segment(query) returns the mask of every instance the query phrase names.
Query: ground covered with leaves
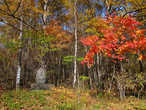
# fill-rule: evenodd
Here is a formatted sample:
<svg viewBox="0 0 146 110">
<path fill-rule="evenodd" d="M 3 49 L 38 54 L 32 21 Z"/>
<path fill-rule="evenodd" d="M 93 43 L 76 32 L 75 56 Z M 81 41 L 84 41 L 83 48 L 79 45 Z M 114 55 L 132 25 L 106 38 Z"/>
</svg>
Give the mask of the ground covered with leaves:
<svg viewBox="0 0 146 110">
<path fill-rule="evenodd" d="M 81 90 L 69 89 L 61 87 L 62 88 L 55 88 L 51 90 L 36 90 L 34 91 L 26 90 L 10 91 L 6 91 L 0 94 L 0 110 L 146 110 L 146 99 L 138 99 L 134 97 L 127 97 L 125 100 L 121 101 L 117 98 L 109 95 L 103 95 L 102 93 L 98 93 L 94 94 L 94 92 L 90 90 Z"/>
</svg>

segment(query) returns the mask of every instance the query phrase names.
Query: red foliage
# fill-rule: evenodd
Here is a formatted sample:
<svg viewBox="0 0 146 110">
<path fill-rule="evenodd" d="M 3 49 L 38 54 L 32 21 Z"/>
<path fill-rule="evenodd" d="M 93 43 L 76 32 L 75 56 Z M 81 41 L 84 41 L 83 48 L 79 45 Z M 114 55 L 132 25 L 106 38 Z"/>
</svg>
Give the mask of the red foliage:
<svg viewBox="0 0 146 110">
<path fill-rule="evenodd" d="M 141 53 L 142 51 L 146 50 L 146 38 L 144 35 L 144 31 L 146 31 L 146 30 L 142 29 L 139 29 L 138 26 L 143 25 L 139 22 L 138 22 L 133 18 L 129 16 L 125 18 L 117 16 L 113 16 L 115 17 L 108 17 L 105 21 L 104 23 L 109 27 L 107 28 L 99 28 L 98 31 L 103 35 L 102 37 L 94 36 L 89 36 L 85 38 L 82 38 L 81 40 L 82 44 L 90 47 L 89 51 L 86 55 L 84 61 L 83 59 L 82 64 L 87 63 L 87 66 L 89 66 L 93 64 L 93 58 L 95 54 L 100 53 L 105 56 L 107 56 L 111 58 L 120 60 L 121 61 L 125 59 L 127 53 L 130 53 L 139 55 L 140 59 L 139 57 L 140 60 L 146 59 L 145 58 Z M 140 53 L 141 55 L 141 57 L 140 57 Z"/>
</svg>

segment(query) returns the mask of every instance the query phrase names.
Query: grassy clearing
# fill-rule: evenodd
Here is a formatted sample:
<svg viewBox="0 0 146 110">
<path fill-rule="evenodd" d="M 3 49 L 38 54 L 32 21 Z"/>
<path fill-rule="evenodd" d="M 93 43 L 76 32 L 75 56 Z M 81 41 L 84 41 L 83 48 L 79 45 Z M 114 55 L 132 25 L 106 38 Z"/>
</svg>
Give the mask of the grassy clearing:
<svg viewBox="0 0 146 110">
<path fill-rule="evenodd" d="M 132 97 L 130 97 L 123 101 L 118 101 L 120 100 L 114 97 L 107 97 L 100 94 L 96 96 L 97 97 L 90 95 L 91 91 L 87 90 L 86 91 L 76 90 L 64 88 L 55 88 L 51 90 L 47 90 L 43 91 L 44 90 L 34 91 L 23 90 L 15 91 L 8 91 L 4 93 L 1 94 L 0 99 L 0 110 L 146 110 L 146 99 L 139 99 Z"/>
</svg>

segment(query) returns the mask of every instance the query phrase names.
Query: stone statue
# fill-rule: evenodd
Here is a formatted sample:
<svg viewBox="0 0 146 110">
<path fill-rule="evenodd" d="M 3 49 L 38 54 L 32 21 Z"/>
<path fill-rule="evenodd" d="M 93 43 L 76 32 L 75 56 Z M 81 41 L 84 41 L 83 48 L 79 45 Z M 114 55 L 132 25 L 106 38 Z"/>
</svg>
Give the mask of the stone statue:
<svg viewBox="0 0 146 110">
<path fill-rule="evenodd" d="M 46 90 L 56 87 L 52 84 L 48 84 L 44 83 L 46 82 L 46 72 L 44 68 L 42 67 L 40 67 L 37 72 L 36 75 L 36 83 L 32 83 L 31 86 L 31 90 Z"/>
<path fill-rule="evenodd" d="M 45 84 L 46 80 L 46 73 L 44 68 L 43 67 L 39 68 L 39 70 L 37 71 L 36 78 L 36 83 L 39 84 Z"/>
</svg>

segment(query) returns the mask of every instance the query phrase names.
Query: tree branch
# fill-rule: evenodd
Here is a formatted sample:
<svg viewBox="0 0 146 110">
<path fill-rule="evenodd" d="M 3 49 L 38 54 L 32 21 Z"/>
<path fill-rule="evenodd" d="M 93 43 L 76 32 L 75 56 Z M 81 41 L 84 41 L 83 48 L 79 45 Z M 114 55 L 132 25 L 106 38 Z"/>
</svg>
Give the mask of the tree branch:
<svg viewBox="0 0 146 110">
<path fill-rule="evenodd" d="M 130 13 L 137 12 L 139 12 L 145 9 L 146 9 L 146 7 L 144 8 L 139 9 L 132 11 L 126 12 L 123 16 L 123 17 Z"/>
<path fill-rule="evenodd" d="M 5 20 L 2 18 L 0 18 L 1 22 L 3 22 L 3 23 L 8 25 L 16 29 L 21 32 L 23 31 L 21 30 L 13 25 L 14 24 L 9 23 Z"/>
<path fill-rule="evenodd" d="M 4 2 L 9 12 L 11 13 L 11 11 L 8 4 L 6 0 L 4 0 Z"/>
<path fill-rule="evenodd" d="M 21 5 L 22 1 L 23 0 L 20 0 L 18 3 L 17 7 L 13 13 L 14 16 L 15 14 L 19 9 Z"/>
<path fill-rule="evenodd" d="M 1 13 L 0 11 L 1 14 L 6 15 L 15 19 L 19 21 L 22 21 L 24 25 L 25 24 L 27 26 L 31 27 L 33 30 L 38 31 L 36 28 L 29 24 L 25 21 L 23 19 L 23 21 L 18 17 L 5 11 L 5 10 L 0 9 Z"/>
</svg>

